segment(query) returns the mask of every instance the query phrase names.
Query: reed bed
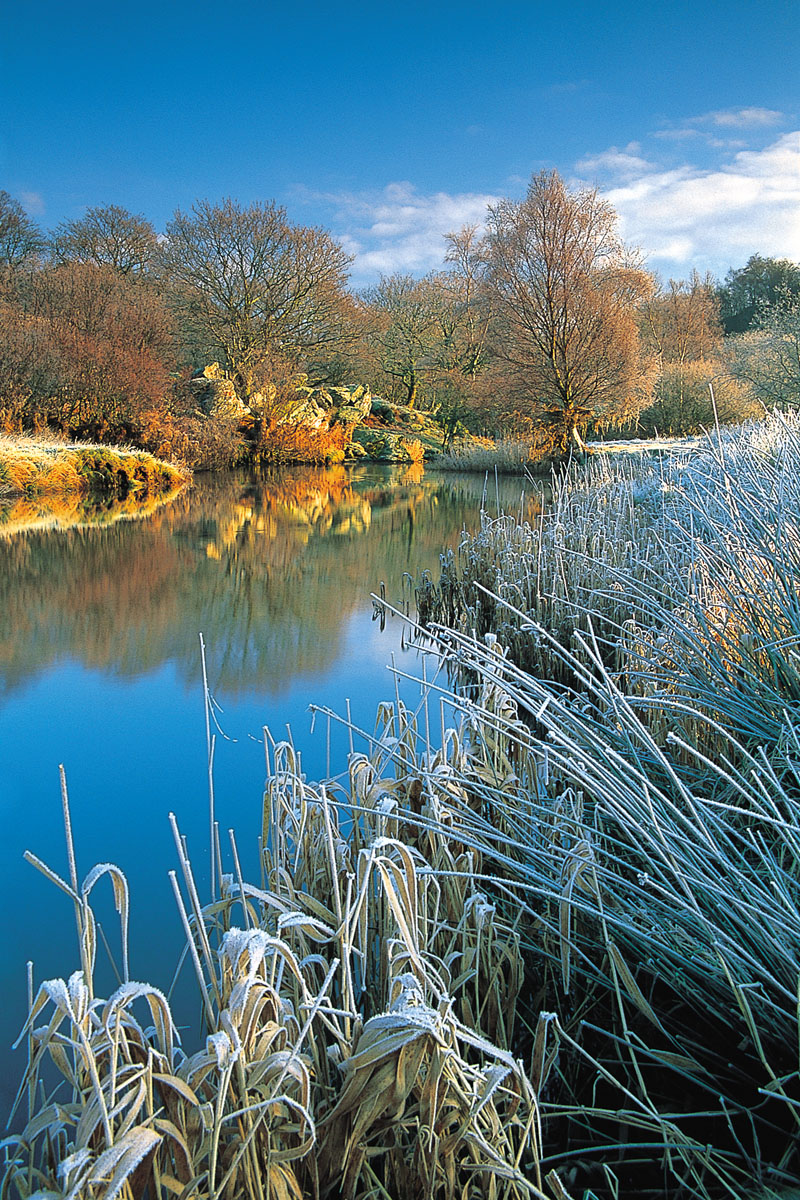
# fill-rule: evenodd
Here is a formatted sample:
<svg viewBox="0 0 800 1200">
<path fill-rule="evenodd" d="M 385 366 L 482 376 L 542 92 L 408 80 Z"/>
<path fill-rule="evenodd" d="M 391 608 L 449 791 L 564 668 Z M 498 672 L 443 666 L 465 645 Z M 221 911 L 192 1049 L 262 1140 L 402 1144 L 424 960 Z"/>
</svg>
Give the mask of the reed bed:
<svg viewBox="0 0 800 1200">
<path fill-rule="evenodd" d="M 569 651 L 574 633 L 591 629 L 607 648 L 612 661 L 619 661 L 619 632 L 634 610 L 628 584 L 635 577 L 638 590 L 648 585 L 662 597 L 684 566 L 685 546 L 668 541 L 667 527 L 679 499 L 666 462 L 646 462 L 602 456 L 574 473 L 552 477 L 552 496 L 532 523 L 513 515 L 483 513 L 478 535 L 464 535 L 457 551 L 444 556 L 438 581 L 428 574 L 418 582 L 415 592 L 416 611 L 423 626 L 437 624 L 478 634 L 495 633 L 516 662 L 531 673 L 556 680 L 573 678 L 559 649 Z M 546 627 L 551 637 L 543 640 L 536 632 L 536 624 Z"/>
<path fill-rule="evenodd" d="M 800 423 L 795 418 L 777 417 L 770 422 L 750 425 L 655 459 L 602 455 L 565 475 L 552 477 L 552 498 L 533 522 L 485 512 L 478 535 L 464 535 L 458 551 L 445 557 L 438 581 L 427 575 L 416 586 L 416 607 L 422 626 L 436 624 L 478 634 L 495 633 L 519 667 L 552 681 L 575 682 L 570 655 L 577 636 L 592 637 L 608 669 L 646 678 L 651 650 L 662 651 L 667 643 L 707 642 L 721 653 L 726 643 L 736 659 L 747 650 L 747 624 L 757 623 L 766 646 L 773 623 L 780 642 L 786 620 L 795 621 L 792 596 L 800 491 Z M 636 638 L 644 639 L 639 654 L 642 670 L 636 668 Z M 687 617 L 699 596 L 701 616 Z M 737 621 L 745 637 L 743 648 L 735 630 Z"/>
<path fill-rule="evenodd" d="M 487 439 L 477 439 L 454 446 L 444 454 L 437 456 L 433 464 L 437 470 L 471 471 L 518 475 L 524 476 L 532 472 L 549 473 L 552 456 L 552 444 L 529 438 L 507 437 L 491 441 Z"/>
<path fill-rule="evenodd" d="M 290 744 L 271 743 L 261 834 L 262 879 L 245 882 L 233 836 L 225 874 L 217 831 L 211 836 L 218 888 L 203 905 L 181 833 L 173 823 L 179 871 L 172 877 L 203 1009 L 204 1045 L 182 1049 L 163 993 L 126 979 L 127 887 L 117 869 L 101 865 L 79 885 L 63 790 L 71 876 L 64 881 L 36 862 L 75 905 L 81 969 L 31 991 L 27 1070 L 17 1103 L 24 1129 L 7 1143 L 3 1197 L 287 1197 L 610 1200 L 625 1196 L 683 1198 L 796 1197 L 800 1192 L 800 719 L 797 691 L 800 423 L 778 418 L 638 472 L 611 462 L 565 484 L 536 528 L 497 517 L 461 548 L 460 603 L 426 625 L 459 688 L 427 684 L 417 713 L 396 701 L 381 707 L 366 753 L 351 752 L 345 776 L 309 785 Z M 108 1000 L 94 996 L 95 933 L 91 889 L 109 875 L 121 916 L 121 987 Z M 501 634 L 469 625 L 486 596 L 485 626 L 507 620 Z M 47 1061 L 64 1077 L 60 1093 L 50 1090 Z M 452 721 L 435 711 L 437 693 L 456 710 Z"/>
<path fill-rule="evenodd" d="M 78 882 L 65 784 L 63 794 L 71 878 L 64 880 L 32 855 L 28 857 L 75 905 L 81 967 L 67 980 L 48 980 L 34 993 L 25 1031 L 30 1057 L 17 1102 L 27 1119 L 19 1137 L 7 1139 L 3 1196 L 168 1197 L 484 1197 L 513 1199 L 544 1195 L 539 1163 L 541 1132 L 536 1092 L 511 1047 L 520 982 L 519 930 L 481 891 L 478 853 L 442 832 L 468 799 L 446 750 L 422 755 L 416 723 L 399 705 L 382 708 L 370 755 L 351 755 L 347 780 L 312 787 L 305 782 L 290 744 L 269 744 L 272 766 L 263 809 L 263 877 L 257 886 L 243 881 L 235 839 L 231 836 L 232 873 L 224 873 L 216 834 L 220 887 L 211 904 L 201 905 L 186 847 L 172 819 L 180 871 L 171 876 L 202 1001 L 205 1043 L 193 1053 L 184 1053 L 163 991 L 127 979 L 128 891 L 118 869 L 103 863 Z M 92 889 L 110 876 L 121 921 L 121 985 L 109 998 L 95 996 L 96 925 L 91 906 Z M 46 1063 L 63 1077 L 60 1087 L 48 1094 Z M 419 825 L 403 820 L 404 804 L 423 818 Z"/>
<path fill-rule="evenodd" d="M 764 1186 L 794 1197 L 798 1190 L 800 919 L 798 613 L 800 478 L 800 422 L 779 417 L 706 442 L 698 452 L 630 472 L 622 463 L 596 467 L 557 490 L 553 507 L 534 530 L 508 518 L 486 519 L 479 534 L 462 545 L 458 573 L 447 563 L 437 591 L 429 580 L 419 595 L 451 623 L 432 629 L 447 647 L 454 671 L 474 695 L 473 722 L 483 731 L 492 724 L 490 694 L 503 696 L 504 716 L 494 720 L 513 782 L 524 754 L 539 758 L 537 788 L 511 782 L 490 791 L 491 817 L 477 838 L 488 874 L 530 914 L 560 930 L 560 946 L 549 953 L 541 942 L 528 947 L 527 971 L 562 978 L 542 988 L 542 1002 L 557 1012 L 562 1039 L 571 1038 L 572 1072 L 561 1075 L 564 1133 L 592 1181 L 591 1163 L 603 1171 L 639 1195 L 751 1196 Z M 548 831 L 557 812 L 569 817 L 573 828 L 555 844 Z M 654 1163 L 666 1169 L 660 1185 Z"/>
</svg>

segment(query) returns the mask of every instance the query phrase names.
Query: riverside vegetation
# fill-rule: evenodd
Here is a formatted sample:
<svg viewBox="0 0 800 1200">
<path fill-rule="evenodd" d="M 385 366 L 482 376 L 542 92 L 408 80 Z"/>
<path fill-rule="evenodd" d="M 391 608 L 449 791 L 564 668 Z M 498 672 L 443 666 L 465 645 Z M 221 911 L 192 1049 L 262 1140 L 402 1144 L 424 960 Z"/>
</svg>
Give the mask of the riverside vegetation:
<svg viewBox="0 0 800 1200">
<path fill-rule="evenodd" d="M 427 683 L 417 711 L 387 702 L 340 776 L 309 784 L 290 743 L 266 739 L 270 769 L 261 822 L 261 879 L 245 881 L 234 836 L 224 857 L 214 835 L 211 901 L 203 903 L 180 830 L 173 823 L 178 867 L 172 882 L 198 987 L 203 1035 L 178 1035 L 163 991 L 127 979 L 127 881 L 107 863 L 79 881 L 63 787 L 69 870 L 66 880 L 30 856 L 75 907 L 80 963 L 71 978 L 29 985 L 28 1065 L 16 1105 L 21 1134 L 7 1140 L 3 1196 L 137 1197 L 394 1197 L 689 1197 L 796 1196 L 800 1188 L 798 1035 L 800 819 L 798 700 L 800 421 L 777 416 L 669 458 L 642 462 L 606 457 L 554 482 L 553 503 L 533 522 L 488 515 L 435 579 L 419 581 L 418 612 L 458 687 Z M 120 916 L 120 987 L 106 999 L 94 992 L 98 937 L 91 893 L 108 876 Z M 461 715 L 455 727 L 438 703 L 443 692 Z"/>
<path fill-rule="evenodd" d="M 123 501 L 130 497 L 145 500 L 173 494 L 190 479 L 187 469 L 157 459 L 145 452 L 84 443 L 72 444 L 52 439 L 0 436 L 0 502 L 25 498 L 30 500 L 74 496 L 102 496 Z"/>
<path fill-rule="evenodd" d="M 327 231 L 298 225 L 274 202 L 198 201 L 188 213 L 178 210 L 161 234 L 144 218 L 115 205 L 97 206 L 46 235 L 7 192 L 0 191 L 0 433 L 55 431 L 72 439 L 130 445 L 194 469 L 293 461 L 321 463 L 366 455 L 384 461 L 417 461 L 473 435 L 527 440 L 526 462 L 565 459 L 585 435 L 620 428 L 631 434 L 688 434 L 717 423 L 735 423 L 799 399 L 798 350 L 800 322 L 800 265 L 756 256 L 720 283 L 693 273 L 688 280 L 659 282 L 619 236 L 615 210 L 592 189 L 570 190 L 555 171 L 534 174 L 523 199 L 488 206 L 481 237 L 476 224 L 445 235 L 442 267 L 420 279 L 393 273 L 360 293 L 348 288 L 350 257 Z"/>
</svg>

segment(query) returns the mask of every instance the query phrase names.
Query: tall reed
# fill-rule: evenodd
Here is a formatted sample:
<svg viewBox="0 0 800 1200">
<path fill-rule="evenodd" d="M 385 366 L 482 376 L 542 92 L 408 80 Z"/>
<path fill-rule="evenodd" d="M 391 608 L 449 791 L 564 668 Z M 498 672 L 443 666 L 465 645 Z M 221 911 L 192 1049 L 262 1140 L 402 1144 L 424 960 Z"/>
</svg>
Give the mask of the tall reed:
<svg viewBox="0 0 800 1200">
<path fill-rule="evenodd" d="M 108 1000 L 94 996 L 95 928 L 89 894 L 103 873 L 112 875 L 125 940 L 128 898 L 124 879 L 114 867 L 98 867 L 79 885 L 76 867 L 65 881 L 31 855 L 31 860 L 74 902 L 82 964 L 69 980 L 45 981 L 32 1001 L 28 1025 L 29 1063 L 17 1102 L 29 1112 L 20 1136 L 7 1142 L 4 1196 L 159 1197 L 450 1196 L 518 1198 L 541 1194 L 539 1111 L 533 1085 L 510 1049 L 521 977 L 517 930 L 481 892 L 477 854 L 438 830 L 465 800 L 447 754 L 426 749 L 422 763 L 416 723 L 399 704 L 384 706 L 370 755 L 352 755 L 345 784 L 307 785 L 289 743 L 269 745 L 273 763 L 264 803 L 262 880 L 258 886 L 243 881 L 235 839 L 231 833 L 232 873 L 221 873 L 219 895 L 203 906 L 180 830 L 172 819 L 180 871 L 171 875 L 203 1006 L 205 1045 L 191 1054 L 183 1051 L 163 992 L 127 979 Z M 404 802 L 425 816 L 425 830 L 409 824 L 400 815 Z M 59 1090 L 47 1094 L 47 1059 L 63 1077 Z M 70 863 L 74 864 L 66 790 L 64 804 Z"/>
<path fill-rule="evenodd" d="M 454 692 L 431 684 L 417 715 L 395 702 L 381 707 L 367 753 L 351 753 L 345 775 L 310 786 L 290 744 L 267 741 L 270 769 L 261 829 L 262 880 L 245 882 L 233 836 L 227 873 L 215 833 L 220 891 L 203 905 L 181 834 L 173 822 L 179 869 L 173 881 L 204 1012 L 205 1045 L 183 1051 L 162 993 L 126 980 L 108 1001 L 95 997 L 92 887 L 108 873 L 125 928 L 128 897 L 121 875 L 107 866 L 65 881 L 38 864 L 75 906 L 82 967 L 68 981 L 48 980 L 32 998 L 28 1066 L 18 1101 L 26 1127 L 7 1144 L 3 1196 L 170 1197 L 546 1197 L 725 1197 L 795 1195 L 800 1187 L 800 834 L 800 714 L 797 691 L 800 423 L 779 418 L 709 442 L 691 456 L 638 469 L 609 464 L 562 485 L 550 513 L 532 527 L 499 518 L 462 546 L 458 577 L 434 595 L 427 622 L 452 673 L 470 682 Z M 460 716 L 433 743 L 431 697 L 439 690 Z M 48 1092 L 47 1059 L 63 1076 L 61 1093 Z"/>
</svg>

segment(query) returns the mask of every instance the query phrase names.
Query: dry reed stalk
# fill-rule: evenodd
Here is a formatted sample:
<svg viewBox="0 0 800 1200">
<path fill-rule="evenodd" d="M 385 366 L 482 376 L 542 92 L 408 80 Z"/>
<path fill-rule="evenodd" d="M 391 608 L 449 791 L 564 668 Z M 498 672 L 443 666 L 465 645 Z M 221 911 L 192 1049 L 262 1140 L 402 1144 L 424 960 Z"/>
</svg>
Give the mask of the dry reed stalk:
<svg viewBox="0 0 800 1200">
<path fill-rule="evenodd" d="M 206 1047 L 186 1057 L 180 1047 L 168 1004 L 160 991 L 126 982 L 106 1001 L 93 997 L 90 889 L 104 871 L 121 887 L 120 876 L 109 868 L 95 868 L 81 888 L 39 866 L 75 902 L 84 967 L 67 981 L 47 981 L 35 996 L 27 1029 L 34 1047 L 22 1091 L 36 1091 L 48 1057 L 64 1078 L 62 1092 L 45 1098 L 16 1141 L 8 1143 L 4 1196 L 28 1196 L 39 1187 L 51 1195 L 102 1198 L 233 1197 L 269 1198 L 399 1196 L 522 1198 L 555 1194 L 537 1172 L 541 1135 L 536 1094 L 510 1049 L 520 977 L 519 935 L 469 877 L 478 856 L 438 830 L 469 797 L 457 782 L 454 752 L 434 754 L 402 706 L 386 706 L 369 756 L 351 756 L 348 787 L 306 784 L 290 743 L 271 744 L 273 768 L 264 802 L 264 888 L 244 883 L 240 870 L 221 876 L 219 897 L 202 906 L 182 838 L 173 826 L 186 897 L 179 901 L 206 1010 Z M 127 904 L 120 904 L 124 939 Z M 238 910 L 247 928 L 231 923 Z M 136 1014 L 144 1005 L 149 1027 Z M 34 1027 L 44 1011 L 49 1023 Z"/>
</svg>

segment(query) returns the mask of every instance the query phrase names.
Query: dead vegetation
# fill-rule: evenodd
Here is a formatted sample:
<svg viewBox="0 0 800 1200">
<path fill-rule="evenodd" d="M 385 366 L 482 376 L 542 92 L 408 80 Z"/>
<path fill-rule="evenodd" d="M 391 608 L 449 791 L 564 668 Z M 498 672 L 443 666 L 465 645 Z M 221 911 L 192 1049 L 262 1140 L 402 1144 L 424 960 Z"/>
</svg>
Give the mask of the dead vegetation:
<svg viewBox="0 0 800 1200">
<path fill-rule="evenodd" d="M 126 980 L 127 888 L 116 869 L 101 865 L 80 886 L 71 848 L 68 881 L 39 865 L 76 906 L 81 971 L 31 990 L 28 1069 L 17 1102 L 24 1129 L 7 1143 L 4 1197 L 181 1198 L 518 1198 L 603 1200 L 626 1196 L 710 1200 L 796 1194 L 798 1183 L 800 913 L 800 715 L 797 686 L 799 540 L 795 531 L 800 440 L 794 422 L 776 421 L 645 478 L 603 476 L 618 489 L 558 498 L 549 518 L 556 527 L 582 503 L 587 522 L 576 532 L 535 530 L 486 527 L 480 537 L 500 536 L 500 583 L 519 584 L 502 565 L 524 566 L 523 583 L 537 579 L 539 609 L 529 612 L 496 589 L 494 613 L 511 612 L 518 638 L 534 641 L 541 672 L 516 664 L 493 633 L 441 625 L 435 630 L 452 671 L 474 682 L 449 698 L 460 720 L 438 719 L 431 684 L 414 714 L 397 700 L 381 707 L 367 753 L 351 752 L 345 776 L 309 785 L 290 744 L 268 742 L 269 772 L 261 835 L 262 879 L 245 882 L 234 837 L 224 866 L 218 833 L 211 839 L 218 888 L 204 905 L 178 828 L 175 888 L 203 1009 L 205 1045 L 181 1047 L 162 993 Z M 90 891 L 109 874 L 121 915 L 122 985 L 107 1001 L 94 996 L 95 931 Z M 559 611 L 573 620 L 568 634 L 548 619 Z M 62 1076 L 61 1092 L 51 1091 L 48 1059 Z"/>
<path fill-rule="evenodd" d="M 233 866 L 211 903 L 203 906 L 180 833 L 174 826 L 181 875 L 172 877 L 201 994 L 206 1038 L 202 1050 L 184 1055 L 163 993 L 127 979 L 108 1000 L 94 996 L 95 930 L 89 895 L 104 872 L 113 880 L 125 945 L 128 900 L 125 879 L 109 865 L 96 868 L 80 886 L 75 868 L 68 882 L 33 860 L 75 903 L 82 967 L 68 981 L 48 980 L 33 997 L 28 1028 L 29 1064 L 17 1104 L 29 1113 L 20 1137 L 8 1144 L 5 1195 L 112 1196 L 328 1197 L 407 1196 L 521 1197 L 541 1194 L 539 1113 L 533 1085 L 510 1049 L 521 977 L 517 930 L 481 890 L 479 855 L 436 829 L 470 801 L 459 779 L 457 744 L 417 762 L 417 729 L 403 709 L 387 705 L 371 756 L 352 755 L 347 784 L 308 786 L 288 744 L 272 745 L 273 766 L 264 805 L 262 882 L 257 887 L 241 879 L 235 841 L 231 840 Z M 48 1059 L 63 1078 L 60 1091 L 39 1100 Z M 405 803 L 421 813 L 420 828 L 402 819 Z"/>
</svg>

